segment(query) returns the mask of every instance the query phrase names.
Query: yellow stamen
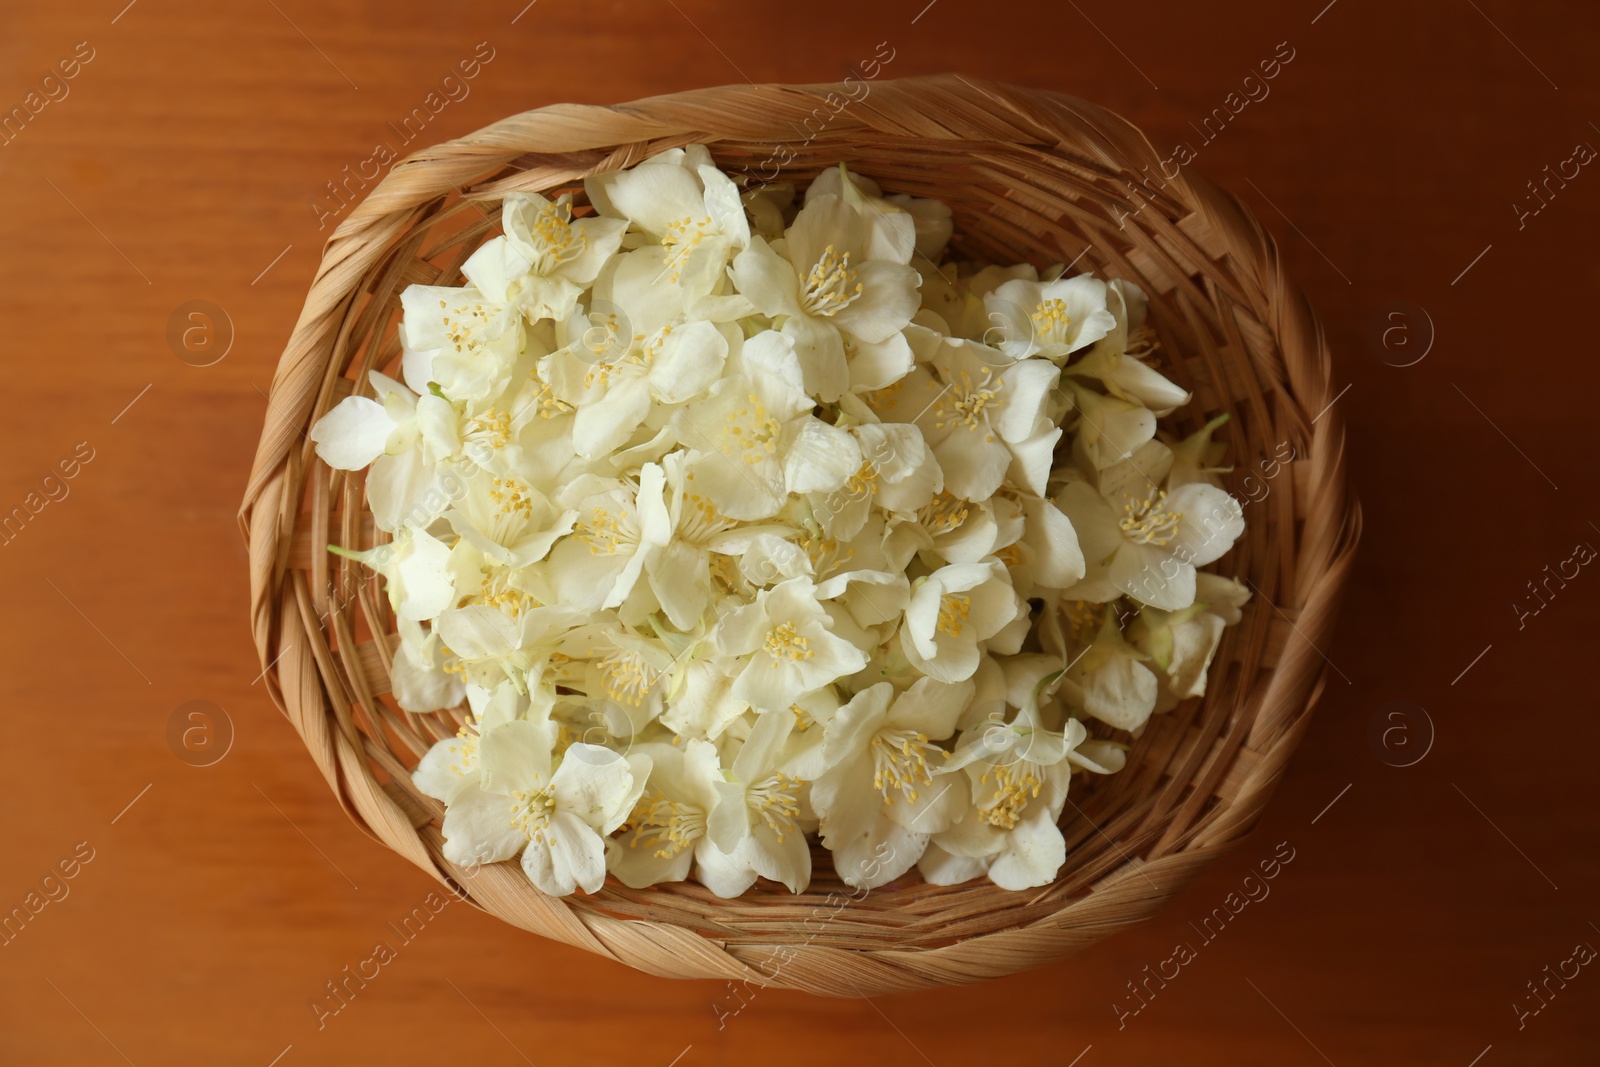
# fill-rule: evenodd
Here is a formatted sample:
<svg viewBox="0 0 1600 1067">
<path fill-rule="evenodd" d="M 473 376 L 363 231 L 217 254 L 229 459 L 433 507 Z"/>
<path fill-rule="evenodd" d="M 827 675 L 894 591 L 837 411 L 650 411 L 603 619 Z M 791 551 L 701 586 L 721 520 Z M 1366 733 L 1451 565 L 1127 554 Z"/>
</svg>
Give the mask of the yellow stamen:
<svg viewBox="0 0 1600 1067">
<path fill-rule="evenodd" d="M 952 637 L 960 636 L 964 623 L 970 616 L 972 600 L 969 595 L 963 594 L 947 593 L 942 596 L 936 624 L 936 630 Z"/>
<path fill-rule="evenodd" d="M 1164 489 L 1142 499 L 1132 498 L 1125 503 L 1119 524 L 1125 536 L 1133 542 L 1163 547 L 1169 544 L 1183 518 L 1183 513 L 1171 511 L 1167 505 L 1167 494 Z"/>
<path fill-rule="evenodd" d="M 1034 772 L 1032 763 L 1019 763 L 990 767 L 979 777 L 980 784 L 987 784 L 993 778 L 993 797 L 985 804 L 980 805 L 980 817 L 990 825 L 1003 829 L 1012 829 L 1018 824 L 1030 801 L 1041 794 L 1043 782 Z"/>
<path fill-rule="evenodd" d="M 769 631 L 764 642 L 763 649 L 774 661 L 775 668 L 778 660 L 802 661 L 814 657 L 814 652 L 810 649 L 808 639 L 799 634 L 792 622 L 783 622 Z"/>
<path fill-rule="evenodd" d="M 851 252 L 840 253 L 830 243 L 805 277 L 802 305 L 809 314 L 830 317 L 852 304 L 864 292 L 864 285 L 858 281 L 858 272 L 850 267 Z"/>
</svg>

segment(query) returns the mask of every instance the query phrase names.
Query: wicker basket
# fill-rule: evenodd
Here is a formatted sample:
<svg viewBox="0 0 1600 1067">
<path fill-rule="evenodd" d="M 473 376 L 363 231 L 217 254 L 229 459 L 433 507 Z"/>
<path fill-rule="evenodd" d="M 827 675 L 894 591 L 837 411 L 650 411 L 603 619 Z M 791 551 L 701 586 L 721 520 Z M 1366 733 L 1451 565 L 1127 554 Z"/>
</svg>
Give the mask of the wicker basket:
<svg viewBox="0 0 1600 1067">
<path fill-rule="evenodd" d="M 333 235 L 273 383 L 268 414 L 240 517 L 250 550 L 252 627 L 270 692 L 296 727 L 346 811 L 361 827 L 481 908 L 523 928 L 662 976 L 723 978 L 849 996 L 987 979 L 1048 962 L 1149 916 L 1252 827 L 1304 729 L 1323 683 L 1325 645 L 1360 529 L 1359 510 L 1345 483 L 1343 434 L 1324 337 L 1300 291 L 1286 278 L 1274 243 L 1236 200 L 1185 170 L 1175 176 L 1136 128 L 1098 107 L 1054 94 L 946 76 L 834 86 L 732 86 L 658 97 L 619 107 L 558 105 L 526 113 L 405 159 L 348 216 Z M 819 849 L 812 887 L 799 897 L 765 883 L 728 902 L 687 881 L 634 891 L 610 879 L 596 896 L 544 897 L 512 862 L 466 872 L 442 858 L 441 806 L 412 788 L 408 771 L 432 741 L 455 733 L 465 711 L 409 716 L 387 698 L 395 622 L 377 582 L 324 548 L 375 543 L 359 480 L 323 466 L 304 435 L 315 419 L 398 357 L 399 294 L 409 283 L 459 284 L 462 261 L 496 230 L 497 201 L 510 190 L 579 189 L 584 176 L 629 166 L 668 147 L 703 141 L 730 174 L 804 181 L 841 159 L 891 192 L 938 198 L 955 210 L 954 255 L 991 263 L 1076 261 L 1077 269 L 1134 279 L 1151 294 L 1150 317 L 1163 343 L 1163 372 L 1195 393 L 1190 425 L 1223 411 L 1237 480 L 1254 473 L 1244 537 L 1222 565 L 1256 590 L 1243 622 L 1226 633 L 1207 696 L 1150 721 L 1125 772 L 1105 779 L 1078 778 L 1063 820 L 1069 860 L 1052 886 L 1009 893 L 983 881 L 952 887 L 929 886 L 911 875 L 852 900 Z"/>
</svg>

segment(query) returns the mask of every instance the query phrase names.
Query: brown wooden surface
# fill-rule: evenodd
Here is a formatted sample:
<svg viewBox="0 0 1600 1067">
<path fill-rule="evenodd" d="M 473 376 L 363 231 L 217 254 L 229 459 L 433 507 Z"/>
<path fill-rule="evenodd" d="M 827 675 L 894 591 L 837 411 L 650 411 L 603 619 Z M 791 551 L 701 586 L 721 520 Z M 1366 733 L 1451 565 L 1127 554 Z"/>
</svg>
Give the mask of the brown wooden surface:
<svg viewBox="0 0 1600 1067">
<path fill-rule="evenodd" d="M 0 915 L 66 892 L 0 941 L 0 1064 L 477 1062 L 492 1063 L 971 1063 L 1011 1056 L 1052 1064 L 1536 1064 L 1594 1062 L 1600 979 L 1589 966 L 1536 1001 L 1529 992 L 1585 942 L 1600 946 L 1592 675 L 1600 576 L 1570 560 L 1581 542 L 1600 547 L 1590 414 L 1600 385 L 1589 326 L 1600 181 L 1587 165 L 1535 201 L 1526 184 L 1600 139 L 1592 60 L 1600 13 L 1584 4 L 1308 2 L 1109 5 L 951 1 L 812 6 L 676 0 L 438 5 L 94 0 L 0 12 L 0 107 L 10 111 L 85 40 L 94 56 L 0 153 L 0 305 L 8 378 L 0 509 L 40 508 L 0 549 L 8 605 L 0 654 L 8 744 L 0 804 L 11 816 L 0 869 Z M 247 632 L 244 556 L 233 517 L 266 406 L 263 394 L 325 237 L 311 205 L 394 132 L 483 40 L 494 53 L 409 147 L 464 133 L 511 112 L 561 100 L 608 102 L 729 80 L 833 81 L 889 43 L 883 77 L 950 69 L 1068 91 L 1122 111 L 1163 147 L 1189 142 L 1197 168 L 1239 193 L 1277 234 L 1334 341 L 1367 532 L 1321 709 L 1261 829 L 1149 924 L 1048 969 L 980 986 L 844 1003 L 763 990 L 743 1007 L 722 984 L 657 981 L 450 905 L 407 941 L 395 928 L 435 884 L 352 828 L 259 684 Z M 187 701 L 211 701 L 233 725 L 232 749 L 204 768 L 175 756 L 168 721 Z M 174 355 L 168 319 L 191 300 L 214 301 L 236 334 L 226 357 Z M 1295 857 L 1211 942 L 1196 929 L 1282 841 Z M 1282 42 L 1295 56 L 1209 144 L 1197 128 Z M 312 1003 L 383 941 L 397 954 L 320 1027 Z M 1182 942 L 1196 955 L 1136 1016 L 1129 988 Z M 1428 711 L 1432 748 L 1417 717 L 1387 719 L 1399 700 Z M 72 479 L 43 482 L 83 441 Z M 1526 584 L 1549 581 L 1540 612 Z M 76 876 L 43 885 L 63 860 Z"/>
</svg>

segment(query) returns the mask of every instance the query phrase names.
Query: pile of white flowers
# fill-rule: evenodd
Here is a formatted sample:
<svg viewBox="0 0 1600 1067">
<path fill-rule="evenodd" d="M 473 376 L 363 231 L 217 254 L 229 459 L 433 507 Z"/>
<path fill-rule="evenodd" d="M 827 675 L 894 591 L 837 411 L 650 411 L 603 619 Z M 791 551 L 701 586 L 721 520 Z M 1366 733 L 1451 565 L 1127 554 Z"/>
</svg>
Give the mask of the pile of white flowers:
<svg viewBox="0 0 1600 1067">
<path fill-rule="evenodd" d="M 800 893 L 810 881 L 814 833 L 849 886 L 877 887 L 917 867 L 926 881 L 949 885 L 982 876 L 1012 891 L 1052 882 L 1066 858 L 1060 820 L 1073 772 L 1114 773 L 1150 715 L 1203 692 L 1208 664 L 1248 594 L 1236 583 L 1196 571 L 1225 553 L 1244 529 L 1239 503 L 1219 487 L 1214 424 L 1181 442 L 1158 432 L 1157 420 L 1191 399 L 1146 362 L 1156 347 L 1136 285 L 1027 268 L 935 266 L 951 233 L 950 210 L 936 202 L 889 195 L 841 167 L 822 173 L 803 194 L 776 185 L 743 194 L 698 145 L 585 182 L 590 212 L 532 193 L 505 200 L 502 230 L 463 264 L 464 287 L 410 286 L 403 294 L 401 381 L 371 373 L 374 397 L 348 396 L 314 426 L 317 453 L 334 469 L 366 469 L 366 499 L 389 544 L 353 555 L 382 575 L 400 628 L 392 681 L 399 706 L 414 713 L 470 705 L 469 724 L 425 755 L 413 780 L 445 805 L 445 857 L 464 866 L 514 859 L 546 894 L 596 893 L 608 872 L 631 888 L 693 877 L 720 896 L 735 897 L 763 876 Z"/>
</svg>

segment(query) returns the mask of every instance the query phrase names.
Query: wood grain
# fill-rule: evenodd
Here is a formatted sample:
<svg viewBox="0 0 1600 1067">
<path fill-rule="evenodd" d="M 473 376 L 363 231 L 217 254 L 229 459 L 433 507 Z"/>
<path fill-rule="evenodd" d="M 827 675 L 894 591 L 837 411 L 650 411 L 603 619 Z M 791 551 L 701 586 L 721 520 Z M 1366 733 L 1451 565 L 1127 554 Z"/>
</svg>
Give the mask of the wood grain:
<svg viewBox="0 0 1600 1067">
<path fill-rule="evenodd" d="M 1581 314 L 1600 276 L 1587 247 L 1600 219 L 1600 177 L 1558 172 L 1580 141 L 1600 145 L 1591 52 L 1600 17 L 1589 5 L 1323 3 L 1103 6 L 956 0 L 828 7 L 722 2 L 379 4 L 240 3 L 222 11 L 166 0 L 97 0 L 0 14 L 0 110 L 47 101 L 0 150 L 2 315 L 11 377 L 0 510 L 38 508 L 3 536 L 5 706 L 13 717 L 0 798 L 13 817 L 0 875 L 0 910 L 40 908 L 0 945 L 0 1063 L 399 1063 L 468 1055 L 497 1063 L 819 1062 L 819 1057 L 946 1065 L 1009 1054 L 1058 1063 L 1245 1063 L 1570 1064 L 1595 1058 L 1600 980 L 1587 973 L 1531 997 L 1581 940 L 1600 945 L 1592 754 L 1599 736 L 1587 663 L 1599 634 L 1589 566 L 1558 577 L 1580 542 L 1600 545 L 1589 416 L 1600 381 Z M 1116 109 L 1247 200 L 1284 243 L 1288 267 L 1312 296 L 1351 388 L 1341 399 L 1368 527 L 1326 698 L 1260 830 L 1151 922 L 1053 968 L 981 986 L 840 1003 L 767 989 L 719 1026 L 713 1005 L 739 1006 L 720 983 L 662 983 L 453 906 L 429 910 L 430 880 L 356 832 L 259 686 L 248 636 L 244 557 L 233 516 L 264 414 L 264 391 L 327 233 L 328 191 L 411 132 L 416 145 L 462 134 L 515 111 L 562 100 L 608 102 L 723 81 L 830 81 L 874 54 L 881 41 L 894 50 L 885 75 L 952 70 L 1064 90 Z M 191 767 L 169 749 L 168 720 L 190 700 L 224 708 L 235 737 L 218 763 Z M 225 358 L 202 368 L 173 355 L 168 319 L 195 299 L 223 308 L 235 336 Z M 1282 841 L 1295 852 L 1260 899 L 1204 926 Z M 395 957 L 321 1020 L 311 1005 L 382 942 Z M 1383 737 L 1395 700 L 1426 708 L 1435 734 L 1425 757 L 1403 768 L 1422 728 Z M 1117 1010 L 1182 941 L 1196 956 L 1120 1025 Z M 43 82 L 85 42 L 94 54 L 68 82 Z M 1294 54 L 1269 82 L 1259 75 L 1283 41 Z M 466 80 L 480 41 L 494 53 Z"/>
</svg>

